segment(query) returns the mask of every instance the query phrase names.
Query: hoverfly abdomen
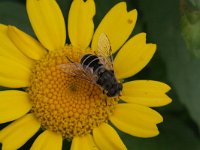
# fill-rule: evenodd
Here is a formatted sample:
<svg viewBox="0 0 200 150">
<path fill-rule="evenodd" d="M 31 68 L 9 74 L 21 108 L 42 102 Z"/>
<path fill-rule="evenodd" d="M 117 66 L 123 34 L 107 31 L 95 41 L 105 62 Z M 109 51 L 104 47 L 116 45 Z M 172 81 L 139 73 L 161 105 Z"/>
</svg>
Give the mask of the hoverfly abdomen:
<svg viewBox="0 0 200 150">
<path fill-rule="evenodd" d="M 95 55 L 90 54 L 86 54 L 81 58 L 81 62 L 80 63 L 86 68 L 92 68 L 93 72 L 94 72 L 98 71 L 96 70 L 103 66 L 103 64 L 101 64 L 99 58 Z"/>
<path fill-rule="evenodd" d="M 96 77 L 96 82 L 99 86 L 103 88 L 104 92 L 106 92 L 107 96 L 111 97 L 114 96 L 119 95 L 122 89 L 122 84 L 117 81 L 114 74 L 114 71 L 105 67 L 104 63 L 103 65 L 99 57 L 95 55 L 91 54 L 86 54 L 81 58 L 81 62 L 80 62 L 83 67 L 83 68 L 87 69 L 91 69 L 93 73 L 97 78 Z"/>
</svg>

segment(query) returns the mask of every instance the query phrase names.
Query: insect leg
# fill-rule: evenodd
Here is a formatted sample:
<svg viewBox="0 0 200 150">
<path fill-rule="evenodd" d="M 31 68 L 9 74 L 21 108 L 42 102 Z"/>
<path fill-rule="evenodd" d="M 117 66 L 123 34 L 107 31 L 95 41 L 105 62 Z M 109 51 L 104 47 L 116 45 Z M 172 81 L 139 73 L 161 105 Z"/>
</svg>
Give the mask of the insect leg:
<svg viewBox="0 0 200 150">
<path fill-rule="evenodd" d="M 72 63 L 75 63 L 67 56 L 66 55 L 67 60 Z"/>
</svg>

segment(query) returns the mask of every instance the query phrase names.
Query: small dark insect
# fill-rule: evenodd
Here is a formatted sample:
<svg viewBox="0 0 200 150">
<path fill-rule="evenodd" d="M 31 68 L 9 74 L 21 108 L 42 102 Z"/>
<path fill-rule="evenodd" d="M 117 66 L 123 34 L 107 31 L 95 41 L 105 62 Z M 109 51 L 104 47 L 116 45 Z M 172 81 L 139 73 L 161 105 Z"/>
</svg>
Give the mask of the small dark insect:
<svg viewBox="0 0 200 150">
<path fill-rule="evenodd" d="M 112 51 L 110 45 L 110 43 L 106 35 L 107 34 L 102 33 L 99 38 L 98 45 L 97 53 L 96 55 L 92 54 L 86 54 L 82 56 L 80 63 L 72 62 L 68 57 L 68 59 L 71 63 L 64 64 L 60 65 L 61 70 L 62 70 L 69 75 L 79 78 L 98 85 L 102 88 L 103 92 L 107 94 L 106 95 L 110 97 L 119 96 L 122 90 L 122 83 L 117 81 L 117 80 L 114 73 L 113 64 Z"/>
</svg>

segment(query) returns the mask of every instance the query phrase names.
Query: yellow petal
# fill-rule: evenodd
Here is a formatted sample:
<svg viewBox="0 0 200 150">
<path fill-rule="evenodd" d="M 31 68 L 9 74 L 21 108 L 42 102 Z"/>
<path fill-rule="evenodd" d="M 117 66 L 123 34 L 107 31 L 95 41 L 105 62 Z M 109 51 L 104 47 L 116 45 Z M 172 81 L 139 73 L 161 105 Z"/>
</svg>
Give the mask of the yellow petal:
<svg viewBox="0 0 200 150">
<path fill-rule="evenodd" d="M 23 65 L 27 67 L 27 68 L 31 68 L 32 66 L 32 62 L 33 64 L 32 60 L 25 56 L 17 49 L 13 43 L 9 38 L 7 33 L 8 29 L 8 27 L 4 25 L 0 24 L 0 53 L 1 55 L 0 56 L 6 57 L 7 59 L 11 59 L 15 61 L 17 61 L 15 62 Z"/>
<path fill-rule="evenodd" d="M 144 33 L 140 33 L 132 38 L 121 48 L 114 61 L 114 66 L 117 78 L 120 79 L 129 77 L 134 75 L 137 73 L 146 66 L 152 57 L 155 52 L 156 48 L 156 45 L 154 44 L 146 44 L 146 34 Z"/>
<path fill-rule="evenodd" d="M 78 137 L 80 136 L 77 136 L 73 138 L 70 150 L 98 150 L 98 149 L 95 144 L 91 135 L 89 133 L 88 135 L 82 136 Z"/>
<path fill-rule="evenodd" d="M 123 90 L 124 88 L 123 94 L 130 95 L 136 90 L 140 91 L 153 92 L 164 93 L 168 92 L 171 88 L 166 84 L 158 81 L 148 80 L 134 80 L 136 81 L 127 82 L 123 84 Z"/>
<path fill-rule="evenodd" d="M 4 25 L 0 24 L 0 68 L 0 86 L 13 87 L 13 88 L 24 87 L 28 86 L 28 80 L 30 73 L 30 69 L 32 68 L 33 62 L 32 60 L 22 54 L 15 46 L 9 38 L 7 34 L 8 27 Z"/>
<path fill-rule="evenodd" d="M 9 37 L 15 45 L 23 54 L 32 59 L 39 60 L 46 54 L 46 50 L 42 47 L 42 45 L 33 38 L 27 34 L 21 31 L 17 28 L 13 26 L 9 26 L 8 29 L 8 35 Z"/>
<path fill-rule="evenodd" d="M 125 150 L 127 149 L 120 138 L 116 131 L 109 125 L 105 123 L 103 123 L 103 124 L 93 130 L 93 134 L 94 140 L 98 147 L 103 150 Z"/>
<path fill-rule="evenodd" d="M 83 0 L 74 0 L 71 5 L 68 17 L 68 31 L 70 40 L 73 46 L 83 49 L 87 48 L 90 43 L 91 39 L 92 39 L 94 27 L 93 18 L 95 14 L 95 5 L 94 0 L 88 0 L 84 2 Z"/>
<path fill-rule="evenodd" d="M 15 121 L 0 131 L 0 141 L 2 144 L 2 149 L 8 150 L 17 149 L 21 147 L 23 145 L 39 130 L 40 126 L 40 124 L 35 118 L 32 114 L 29 114 Z"/>
<path fill-rule="evenodd" d="M 135 103 L 151 107 L 155 107 L 167 105 L 167 104 L 171 103 L 172 100 L 164 93 L 168 92 L 170 89 L 170 87 L 166 84 L 161 82 L 148 80 L 138 80 L 136 81 L 128 82 L 124 84 L 123 83 L 123 88 L 122 95 L 120 98 L 125 101 L 131 103 Z"/>
<path fill-rule="evenodd" d="M 170 97 L 169 97 L 165 94 L 148 93 L 142 93 L 137 95 L 131 96 L 121 96 L 121 98 L 122 100 L 127 102 L 129 103 L 133 103 L 142 105 L 150 107 L 158 107 L 163 106 L 168 104 L 172 101 Z"/>
<path fill-rule="evenodd" d="M 33 29 L 39 40 L 43 45 L 45 47 L 49 50 L 61 49 L 65 44 L 66 36 L 66 32 L 64 18 L 60 9 L 58 5 L 55 0 L 27 0 L 27 10 L 30 21 Z"/>
<path fill-rule="evenodd" d="M 25 87 L 29 86 L 29 80 L 31 72 L 31 70 L 25 66 L 17 62 L 7 58 L 3 56 L 0 56 L 0 85 L 3 86 L 17 88 L 21 87 Z M 8 82 L 5 82 L 4 79 L 7 80 Z"/>
<path fill-rule="evenodd" d="M 9 38 L 7 34 L 8 27 L 4 25 L 0 24 L 0 68 L 0 86 L 13 87 L 13 88 L 24 87 L 28 86 L 28 79 L 30 74 L 30 70 L 33 64 L 33 61 L 22 54 L 15 46 Z"/>
<path fill-rule="evenodd" d="M 31 149 L 29 150 L 61 150 L 62 148 L 62 136 L 60 134 L 54 133 L 50 131 L 47 130 L 45 131 L 37 137 L 37 138 L 31 147 Z"/>
<path fill-rule="evenodd" d="M 29 100 L 28 95 L 26 92 L 14 90 L 11 90 L 7 91 L 0 91 L 0 124 L 3 123 L 10 121 L 12 121 L 21 117 L 27 113 L 31 108 L 32 106 Z"/>
<path fill-rule="evenodd" d="M 11 79 L 8 77 L 2 77 L 0 74 L 0 86 L 8 87 L 13 88 L 27 87 L 27 83 L 28 84 L 26 81 L 18 79 Z"/>
<path fill-rule="evenodd" d="M 108 37 L 110 41 L 112 50 L 113 53 L 117 51 L 124 43 L 130 35 L 135 25 L 137 18 L 137 11 L 135 10 L 133 10 L 129 12 L 127 12 L 126 4 L 125 2 L 121 2 L 116 5 L 108 12 L 99 25 L 95 32 L 92 43 L 92 48 L 93 50 L 97 50 L 98 41 L 101 33 L 105 33 Z"/>
<path fill-rule="evenodd" d="M 161 123 L 163 120 L 162 116 L 156 111 L 148 107 L 136 104 L 121 104 L 117 105 L 117 106 L 114 114 L 118 114 L 119 113 L 120 115 L 119 111 L 120 113 L 121 111 L 121 116 L 129 114 L 131 114 L 132 115 L 126 117 L 129 118 L 129 117 L 135 119 L 136 123 L 137 122 L 143 121 L 141 123 L 147 122 L 151 124 L 152 123 L 154 124 Z M 148 127 L 148 124 L 145 124 L 143 125 Z M 124 119 L 126 119 L 125 117 Z"/>
<path fill-rule="evenodd" d="M 131 104 L 118 104 L 116 107 L 114 112 L 112 116 L 110 116 L 110 121 L 118 128 L 122 131 L 126 133 L 134 136 L 143 137 L 151 137 L 155 136 L 159 134 L 159 132 L 156 126 L 156 124 L 162 122 L 163 120 L 162 116 L 160 114 L 153 110 L 147 107 L 141 105 Z"/>
</svg>

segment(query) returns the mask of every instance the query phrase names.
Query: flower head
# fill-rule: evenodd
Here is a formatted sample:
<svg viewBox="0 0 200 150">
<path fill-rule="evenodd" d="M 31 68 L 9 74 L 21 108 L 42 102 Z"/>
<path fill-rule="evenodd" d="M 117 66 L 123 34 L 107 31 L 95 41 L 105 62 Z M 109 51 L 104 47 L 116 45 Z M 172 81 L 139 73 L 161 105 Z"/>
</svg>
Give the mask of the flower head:
<svg viewBox="0 0 200 150">
<path fill-rule="evenodd" d="M 132 31 L 135 25 L 137 17 L 137 10 L 127 11 L 125 2 L 118 3 L 108 12 L 94 32 L 93 18 L 95 14 L 95 4 L 93 0 L 74 0 L 69 11 L 68 22 L 68 35 L 72 44 L 66 44 L 66 31 L 64 19 L 56 1 L 42 0 L 27 0 L 27 11 L 33 29 L 38 39 L 38 41 L 17 28 L 12 26 L 0 25 L 0 67 L 0 85 L 12 88 L 24 88 L 24 91 L 14 90 L 0 91 L 0 98 L 1 104 L 0 123 L 13 122 L 0 131 L 0 139 L 3 149 L 17 149 L 27 142 L 40 128 L 43 131 L 36 139 L 30 149 L 62 149 L 62 139 L 69 139 L 72 143 L 71 150 L 88 149 L 126 149 L 126 148 L 119 136 L 110 123 L 110 122 L 122 131 L 133 136 L 144 137 L 151 137 L 159 134 L 157 127 L 158 123 L 162 122 L 162 116 L 150 107 L 157 107 L 165 105 L 172 101 L 165 93 L 170 90 L 169 86 L 163 83 L 157 81 L 141 80 L 132 81 L 123 83 L 123 89 L 120 97 L 108 97 L 97 84 L 92 83 L 82 79 L 78 76 L 74 77 L 67 74 L 58 66 L 70 63 L 66 57 L 70 57 L 71 61 L 80 64 L 80 57 L 88 53 L 93 54 L 97 50 L 99 37 L 104 32 L 108 37 L 113 53 L 119 50 L 114 61 L 114 71 L 117 79 L 124 79 L 134 75 L 142 69 L 150 60 L 156 49 L 156 44 L 146 44 L 146 33 L 141 33 L 133 37 L 126 42 Z M 119 104 L 119 100 L 125 101 Z"/>
</svg>

